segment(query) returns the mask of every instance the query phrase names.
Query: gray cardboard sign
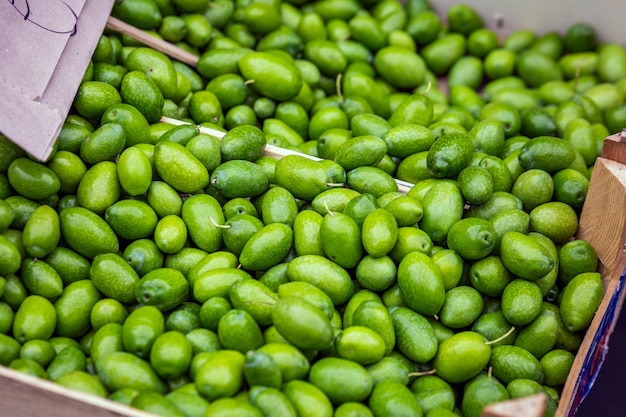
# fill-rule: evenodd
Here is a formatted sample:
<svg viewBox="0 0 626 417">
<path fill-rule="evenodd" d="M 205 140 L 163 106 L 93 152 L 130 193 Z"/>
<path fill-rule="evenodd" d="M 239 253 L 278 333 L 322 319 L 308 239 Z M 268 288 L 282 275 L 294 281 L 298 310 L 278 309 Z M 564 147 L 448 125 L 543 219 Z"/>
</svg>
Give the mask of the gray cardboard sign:
<svg viewBox="0 0 626 417">
<path fill-rule="evenodd" d="M 45 160 L 49 157 L 91 57 L 105 26 L 115 0 L 0 0 L 0 132 L 37 159 Z"/>
</svg>

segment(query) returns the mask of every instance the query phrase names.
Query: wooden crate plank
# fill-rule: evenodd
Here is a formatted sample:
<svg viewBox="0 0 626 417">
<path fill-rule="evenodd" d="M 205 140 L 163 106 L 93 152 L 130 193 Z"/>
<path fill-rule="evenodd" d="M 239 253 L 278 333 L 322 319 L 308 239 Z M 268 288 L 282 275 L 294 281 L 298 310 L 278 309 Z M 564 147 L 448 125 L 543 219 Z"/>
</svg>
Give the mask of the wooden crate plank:
<svg viewBox="0 0 626 417">
<path fill-rule="evenodd" d="M 577 237 L 586 240 L 595 248 L 601 263 L 600 268 L 605 286 L 605 292 L 602 301 L 579 349 L 567 380 L 563 388 L 557 411 L 555 417 L 565 417 L 569 415 L 576 399 L 577 390 L 588 352 L 593 349 L 603 349 L 597 343 L 597 339 L 604 330 L 602 326 L 615 293 L 621 290 L 619 280 L 626 267 L 625 243 L 626 239 L 626 165 L 620 161 L 626 156 L 626 143 L 622 142 L 622 136 L 618 134 L 606 139 L 605 143 L 610 145 L 603 152 L 603 156 L 596 160 L 587 197 L 580 218 Z M 514 400 L 495 404 L 484 410 L 483 417 L 526 417 L 533 409 L 528 405 L 519 404 L 521 408 L 515 408 Z M 616 318 L 623 303 L 626 292 L 622 291 L 619 296 Z M 612 322 L 608 329 L 610 335 L 616 322 Z"/>
<path fill-rule="evenodd" d="M 106 27 L 111 30 L 116 31 L 129 36 L 143 43 L 143 44 L 161 52 L 175 59 L 193 67 L 197 65 L 199 57 L 183 49 L 178 47 L 171 43 L 155 37 L 146 32 L 126 23 L 121 20 L 114 17 L 109 17 L 107 21 Z"/>
<path fill-rule="evenodd" d="M 602 152 L 600 156 L 603 158 L 608 159 L 624 164 L 626 164 L 626 129 L 621 132 L 607 137 L 604 141 Z"/>
<path fill-rule="evenodd" d="M 34 416 L 63 417 L 155 417 L 150 413 L 144 412 L 107 399 L 90 394 L 68 389 L 58 384 L 4 367 L 0 366 L 0 396 L 3 405 L 0 409 L 0 417 L 30 417 Z"/>
<path fill-rule="evenodd" d="M 530 396 L 493 404 L 489 405 L 483 409 L 481 417 L 518 417 L 522 416 L 527 417 L 543 417 L 547 402 L 547 398 L 546 394 L 542 393 Z"/>
<path fill-rule="evenodd" d="M 595 164 L 586 200 L 581 213 L 577 236 L 589 242 L 595 249 L 601 262 L 609 275 L 617 268 L 624 256 L 624 242 L 626 242 L 626 165 L 606 158 L 598 158 Z"/>
</svg>

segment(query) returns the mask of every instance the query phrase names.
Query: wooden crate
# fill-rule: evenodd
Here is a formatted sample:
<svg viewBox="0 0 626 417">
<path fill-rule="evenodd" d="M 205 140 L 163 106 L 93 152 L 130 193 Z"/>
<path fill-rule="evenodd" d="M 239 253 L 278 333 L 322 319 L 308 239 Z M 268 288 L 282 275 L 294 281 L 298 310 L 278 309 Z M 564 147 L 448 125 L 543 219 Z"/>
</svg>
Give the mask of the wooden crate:
<svg viewBox="0 0 626 417">
<path fill-rule="evenodd" d="M 598 253 L 605 291 L 601 304 L 584 338 L 564 388 L 556 415 L 558 417 L 571 417 L 576 413 L 577 407 L 592 387 L 595 378 L 600 370 L 616 320 L 622 307 L 625 294 L 623 288 L 626 272 L 626 134 L 618 133 L 607 138 L 601 155 L 596 161 L 586 201 L 582 211 L 577 236 L 590 242 Z M 0 409 L 0 417 L 24 417 L 45 414 L 49 417 L 108 417 L 115 416 L 138 417 L 154 417 L 154 415 L 96 396 L 68 389 L 51 382 L 0 366 L 0 395 L 3 405 Z M 507 401 L 487 406 L 483 412 L 483 417 L 542 417 L 546 404 L 545 397 L 539 395 L 522 399 Z M 165 42 L 161 42 L 132 28 L 116 19 L 110 18 L 108 27 L 144 41 L 156 49 L 192 66 L 197 63 L 197 57 L 180 50 Z M 294 152 L 270 147 L 265 150 L 269 156 L 278 157 Z M 509 19 L 505 24 L 510 32 L 516 28 Z M 406 192 L 410 186 L 399 181 L 400 190 Z M 496 18 L 485 23 L 493 27 L 497 25 Z M 438 3 L 441 14 L 446 2 L 442 0 Z M 602 37 L 611 38 L 616 35 L 612 32 Z"/>
<path fill-rule="evenodd" d="M 596 161 L 590 183 L 589 191 L 581 214 L 577 236 L 588 241 L 596 250 L 599 258 L 605 291 L 601 304 L 584 338 L 563 390 L 556 417 L 570 417 L 574 415 L 578 406 L 588 393 L 599 372 L 607 350 L 610 337 L 621 309 L 625 294 L 623 286 L 626 276 L 626 131 L 605 138 L 602 154 Z M 507 401 L 487 407 L 483 417 L 526 417 L 544 414 L 532 414 L 536 410 L 542 411 L 546 403 L 537 402 L 537 398 L 531 398 L 526 401 Z"/>
<path fill-rule="evenodd" d="M 577 406 L 590 390 L 602 364 L 609 340 L 624 299 L 623 283 L 626 278 L 626 166 L 626 135 L 616 134 L 606 139 L 602 155 L 596 161 L 586 201 L 581 214 L 578 236 L 590 242 L 598 253 L 605 289 L 604 297 L 576 356 L 575 361 L 564 388 L 557 412 L 557 417 L 571 417 L 576 412 Z M 115 416 L 138 417 L 154 417 L 152 415 L 100 397 L 71 390 L 50 382 L 4 367 L 0 367 L 0 395 L 3 405 L 0 409 L 0 417 L 22 417 L 44 414 L 50 417 L 108 417 Z M 545 398 L 535 396 L 524 399 L 508 401 L 491 405 L 483 413 L 483 417 L 528 417 L 541 416 L 545 407 Z"/>
</svg>

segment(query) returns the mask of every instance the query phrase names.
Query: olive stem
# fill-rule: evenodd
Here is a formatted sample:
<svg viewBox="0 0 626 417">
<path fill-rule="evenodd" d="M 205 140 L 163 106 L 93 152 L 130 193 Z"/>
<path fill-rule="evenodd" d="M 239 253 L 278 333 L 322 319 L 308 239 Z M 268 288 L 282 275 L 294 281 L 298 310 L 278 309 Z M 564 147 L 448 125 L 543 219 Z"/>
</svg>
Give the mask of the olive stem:
<svg viewBox="0 0 626 417">
<path fill-rule="evenodd" d="M 327 202 L 325 200 L 324 202 L 324 206 L 326 210 L 330 216 L 334 217 L 335 215 L 330 209 L 328 206 Z"/>
<path fill-rule="evenodd" d="M 335 82 L 338 98 L 340 103 L 342 103 L 344 102 L 344 98 L 342 90 L 341 83 L 343 75 L 343 73 L 339 73 L 336 78 L 336 82 Z"/>
<path fill-rule="evenodd" d="M 349 39 L 350 39 L 351 35 L 352 34 L 348 33 L 347 34 L 341 37 L 338 41 L 341 42 L 345 41 Z"/>
<path fill-rule="evenodd" d="M 493 340 L 485 342 L 485 344 L 490 345 L 497 343 L 503 340 L 509 336 L 511 334 L 512 334 L 515 329 L 515 326 L 511 326 L 511 327 L 506 333 L 499 337 Z"/>
<path fill-rule="evenodd" d="M 436 373 L 436 369 L 432 369 L 432 370 L 417 372 L 412 372 L 408 374 L 409 377 L 418 376 L 416 377 L 423 376 L 432 375 Z"/>
<path fill-rule="evenodd" d="M 432 86 L 432 82 L 430 81 L 428 81 L 425 91 L 423 93 L 424 96 L 427 96 L 430 91 Z"/>
<path fill-rule="evenodd" d="M 255 80 L 254 79 L 251 79 L 244 81 L 244 85 L 247 85 L 245 86 L 252 84 L 256 83 L 255 82 Z"/>
<path fill-rule="evenodd" d="M 232 227 L 229 225 L 221 225 L 216 222 L 211 216 L 208 216 L 209 219 L 213 226 L 217 228 L 228 229 Z"/>
<path fill-rule="evenodd" d="M 344 185 L 344 183 L 326 183 L 326 186 L 329 187 L 333 188 L 336 187 L 343 187 Z"/>
</svg>

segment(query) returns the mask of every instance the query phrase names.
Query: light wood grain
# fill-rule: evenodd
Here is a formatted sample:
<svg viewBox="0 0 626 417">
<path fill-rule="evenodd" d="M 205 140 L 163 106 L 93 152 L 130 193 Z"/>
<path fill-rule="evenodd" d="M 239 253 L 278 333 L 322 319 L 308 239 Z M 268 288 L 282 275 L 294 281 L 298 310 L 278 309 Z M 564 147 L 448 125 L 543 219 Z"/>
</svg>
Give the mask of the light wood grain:
<svg viewBox="0 0 626 417">
<path fill-rule="evenodd" d="M 109 17 L 107 23 L 106 27 L 111 30 L 119 32 L 133 38 L 147 46 L 159 51 L 177 60 L 195 68 L 197 65 L 199 57 L 166 41 L 155 37 L 149 34 L 144 31 L 113 17 Z"/>
<path fill-rule="evenodd" d="M 117 417 L 121 416 L 130 417 L 155 417 L 150 413 L 144 412 L 104 398 L 66 388 L 55 383 L 4 367 L 0 365 L 0 398 L 2 402 L 0 409 L 0 417 L 31 417 L 35 416 L 58 417 Z"/>
<path fill-rule="evenodd" d="M 535 395 L 497 403 L 491 404 L 484 408 L 481 415 L 483 417 L 543 417 L 547 402 L 546 394 L 541 393 Z"/>
<path fill-rule="evenodd" d="M 616 269 L 624 256 L 624 243 L 626 239 L 626 165 L 606 158 L 597 158 L 590 183 L 589 189 L 581 215 L 577 236 L 588 241 L 595 249 L 602 263 L 609 273 Z M 626 148 L 626 143 L 621 146 Z"/>
<path fill-rule="evenodd" d="M 626 129 L 623 132 L 617 133 L 606 138 L 604 141 L 601 157 L 615 161 L 626 165 Z"/>
</svg>

